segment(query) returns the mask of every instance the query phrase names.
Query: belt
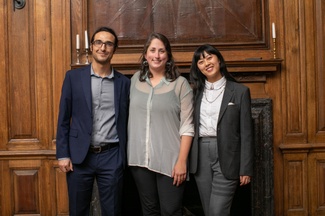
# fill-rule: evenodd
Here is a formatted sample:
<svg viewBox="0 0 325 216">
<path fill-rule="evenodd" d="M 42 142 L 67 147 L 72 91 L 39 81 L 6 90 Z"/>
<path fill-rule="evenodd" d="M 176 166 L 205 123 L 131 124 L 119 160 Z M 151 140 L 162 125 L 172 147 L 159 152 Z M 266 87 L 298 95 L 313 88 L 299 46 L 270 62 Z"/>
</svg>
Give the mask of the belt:
<svg viewBox="0 0 325 216">
<path fill-rule="evenodd" d="M 205 136 L 203 137 L 199 137 L 199 140 L 203 140 L 204 138 L 204 140 L 215 139 L 218 137 L 216 136 Z"/>
<path fill-rule="evenodd" d="M 90 152 L 95 153 L 97 154 L 110 149 L 119 145 L 119 142 L 114 142 L 116 143 L 100 143 L 102 144 L 97 146 L 91 145 L 90 144 L 89 151 Z"/>
</svg>

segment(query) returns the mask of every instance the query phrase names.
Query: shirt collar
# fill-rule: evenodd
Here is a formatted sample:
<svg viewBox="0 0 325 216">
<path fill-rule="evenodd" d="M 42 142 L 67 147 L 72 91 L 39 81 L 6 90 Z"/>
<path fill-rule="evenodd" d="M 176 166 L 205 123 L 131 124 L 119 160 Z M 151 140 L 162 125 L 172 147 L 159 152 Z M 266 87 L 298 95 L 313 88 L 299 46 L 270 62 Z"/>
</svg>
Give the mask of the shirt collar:
<svg viewBox="0 0 325 216">
<path fill-rule="evenodd" d="M 106 78 L 110 79 L 114 78 L 114 68 L 111 69 L 111 74 L 107 75 L 109 76 L 103 77 Z M 92 67 L 91 68 L 91 76 L 92 76 L 101 77 L 96 74 L 95 73 Z"/>
<path fill-rule="evenodd" d="M 210 81 L 205 80 L 205 85 L 206 89 L 210 90 L 219 89 L 225 85 L 226 81 L 225 77 L 223 76 L 222 78 L 213 83 L 209 82 Z"/>
<path fill-rule="evenodd" d="M 167 85 L 171 84 L 170 83 L 170 81 L 165 78 L 167 77 L 163 77 L 161 81 L 159 82 L 163 82 Z M 146 79 L 145 79 L 147 83 L 151 85 L 151 84 L 150 80 L 148 76 L 146 76 Z"/>
</svg>

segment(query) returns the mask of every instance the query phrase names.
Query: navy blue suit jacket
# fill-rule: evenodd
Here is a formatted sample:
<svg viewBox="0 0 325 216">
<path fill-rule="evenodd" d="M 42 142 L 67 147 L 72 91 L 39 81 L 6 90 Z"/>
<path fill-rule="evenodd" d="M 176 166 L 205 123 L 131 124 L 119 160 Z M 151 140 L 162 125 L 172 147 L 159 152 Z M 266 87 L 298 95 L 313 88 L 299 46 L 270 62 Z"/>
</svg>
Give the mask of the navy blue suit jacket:
<svg viewBox="0 0 325 216">
<path fill-rule="evenodd" d="M 61 97 L 59 110 L 56 143 L 56 158 L 64 158 L 69 157 L 74 164 L 79 164 L 83 162 L 88 152 L 89 147 L 91 143 L 92 127 L 93 123 L 92 108 L 91 81 L 91 65 L 85 67 L 68 71 L 63 82 Z M 126 159 L 127 128 L 129 101 L 130 79 L 115 70 L 114 71 L 114 80 L 115 116 L 116 124 L 119 140 L 119 151 L 123 165 L 125 165 Z"/>
<path fill-rule="evenodd" d="M 241 84 L 230 81 L 227 81 L 224 94 L 221 105 L 217 126 L 217 141 L 219 161 L 222 172 L 225 177 L 229 179 L 237 179 L 241 176 L 247 175 L 248 176 L 253 176 L 253 160 L 254 154 L 253 147 L 253 123 L 251 113 L 251 100 L 249 88 Z M 190 165 L 190 173 L 196 173 L 197 171 L 198 155 L 200 111 L 201 104 L 203 93 L 202 91 L 198 93 L 198 98 L 195 105 L 194 121 L 195 127 L 195 133 L 189 157 Z"/>
</svg>

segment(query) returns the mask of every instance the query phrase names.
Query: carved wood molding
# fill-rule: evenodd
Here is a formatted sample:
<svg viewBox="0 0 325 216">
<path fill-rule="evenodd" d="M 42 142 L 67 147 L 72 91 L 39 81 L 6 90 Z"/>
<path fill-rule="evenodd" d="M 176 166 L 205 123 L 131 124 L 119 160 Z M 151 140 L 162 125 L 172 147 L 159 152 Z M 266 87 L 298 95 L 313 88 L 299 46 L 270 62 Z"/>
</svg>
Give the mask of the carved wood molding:
<svg viewBox="0 0 325 216">
<path fill-rule="evenodd" d="M 21 159 L 19 160 L 26 159 L 56 159 L 56 151 L 54 150 L 30 150 L 20 151 L 14 150 L 16 151 L 10 151 L 6 150 L 4 151 L 0 151 L 0 159 L 3 160 L 10 160 Z"/>
<path fill-rule="evenodd" d="M 250 60 L 230 61 L 226 61 L 227 67 L 229 72 L 233 74 L 239 82 L 246 82 L 254 80 L 257 81 L 266 81 L 266 76 L 276 72 L 280 72 L 282 59 L 258 60 Z M 126 75 L 130 76 L 134 74 L 140 67 L 139 63 L 129 62 L 131 63 L 118 63 L 113 65 L 114 68 L 119 71 Z M 187 74 L 190 70 L 191 62 L 176 62 L 179 69 L 182 74 Z M 75 64 L 70 66 L 73 69 L 86 66 L 85 64 L 75 65 Z"/>
<path fill-rule="evenodd" d="M 304 143 L 298 144 L 281 144 L 279 145 L 279 149 L 285 154 L 296 153 L 300 153 L 319 152 L 325 152 L 325 143 Z"/>
</svg>

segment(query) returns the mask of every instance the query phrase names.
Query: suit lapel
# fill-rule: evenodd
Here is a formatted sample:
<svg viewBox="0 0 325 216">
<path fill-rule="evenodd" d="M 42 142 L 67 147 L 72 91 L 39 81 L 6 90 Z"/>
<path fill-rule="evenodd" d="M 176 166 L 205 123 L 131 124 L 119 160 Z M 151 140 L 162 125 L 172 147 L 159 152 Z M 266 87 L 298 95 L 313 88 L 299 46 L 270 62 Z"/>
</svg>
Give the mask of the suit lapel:
<svg viewBox="0 0 325 216">
<path fill-rule="evenodd" d="M 222 118 L 223 115 L 227 107 L 229 102 L 233 96 L 233 86 L 231 82 L 227 81 L 224 94 L 220 109 L 218 120 L 218 124 Z"/>
<path fill-rule="evenodd" d="M 122 89 L 121 91 L 122 84 L 121 86 L 121 81 L 120 76 L 116 70 L 114 70 L 114 97 L 115 107 L 115 111 L 116 121 L 117 121 L 119 114 L 119 110 L 120 96 Z"/>
<path fill-rule="evenodd" d="M 80 73 L 81 79 L 81 83 L 84 93 L 87 104 L 88 110 L 89 108 L 90 114 L 92 111 L 92 103 L 91 86 L 91 77 L 90 66 L 86 66 L 88 67 L 84 67 Z"/>
<path fill-rule="evenodd" d="M 197 102 L 196 105 L 195 109 L 196 111 L 195 116 L 196 114 L 196 123 L 195 121 L 196 134 L 199 134 L 199 130 L 200 116 L 200 111 L 203 94 L 203 91 L 201 91 L 198 96 Z"/>
</svg>

